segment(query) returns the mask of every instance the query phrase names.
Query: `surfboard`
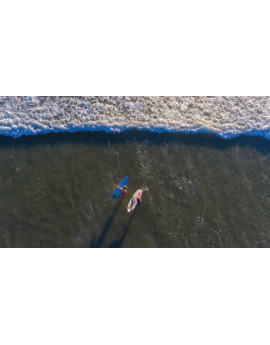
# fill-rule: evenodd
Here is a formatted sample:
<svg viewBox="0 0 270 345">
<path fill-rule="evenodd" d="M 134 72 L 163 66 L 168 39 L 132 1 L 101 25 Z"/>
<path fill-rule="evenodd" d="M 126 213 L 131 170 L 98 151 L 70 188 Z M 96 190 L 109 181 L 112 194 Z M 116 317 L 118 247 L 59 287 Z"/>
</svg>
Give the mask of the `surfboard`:
<svg viewBox="0 0 270 345">
<path fill-rule="evenodd" d="M 141 197 L 142 193 L 142 190 L 140 189 L 136 191 L 130 200 L 128 205 L 127 210 L 129 212 L 133 211 L 136 208 L 137 204 L 137 197 Z"/>
<path fill-rule="evenodd" d="M 116 188 L 111 198 L 111 200 L 114 200 L 115 199 L 120 195 L 121 191 L 120 189 Z M 127 176 L 117 185 L 122 188 L 127 184 L 128 180 L 128 176 Z"/>
</svg>

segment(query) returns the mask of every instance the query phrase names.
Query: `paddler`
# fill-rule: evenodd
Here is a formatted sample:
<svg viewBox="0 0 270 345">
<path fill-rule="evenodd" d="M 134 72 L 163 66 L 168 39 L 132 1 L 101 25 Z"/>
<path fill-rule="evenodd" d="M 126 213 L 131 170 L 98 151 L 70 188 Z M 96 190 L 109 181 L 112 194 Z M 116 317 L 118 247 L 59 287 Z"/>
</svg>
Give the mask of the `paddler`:
<svg viewBox="0 0 270 345">
<path fill-rule="evenodd" d="M 141 204 L 142 200 L 141 201 L 141 197 L 137 197 L 137 206 Z"/>
<path fill-rule="evenodd" d="M 125 186 L 122 188 L 118 186 L 116 187 L 121 190 L 122 199 L 127 193 L 127 186 Z"/>
</svg>

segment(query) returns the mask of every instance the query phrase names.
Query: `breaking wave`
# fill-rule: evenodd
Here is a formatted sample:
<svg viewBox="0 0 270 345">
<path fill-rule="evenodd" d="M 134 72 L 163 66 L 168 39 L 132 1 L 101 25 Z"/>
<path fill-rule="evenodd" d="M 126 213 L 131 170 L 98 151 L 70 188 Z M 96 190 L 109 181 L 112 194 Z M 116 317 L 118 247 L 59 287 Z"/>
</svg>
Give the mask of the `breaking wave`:
<svg viewBox="0 0 270 345">
<path fill-rule="evenodd" d="M 11 136 L 15 138 L 25 135 L 64 131 L 71 132 L 83 130 L 98 131 L 98 130 L 119 132 L 131 128 L 160 132 L 165 131 L 191 133 L 203 132 L 214 133 L 223 138 L 229 139 L 243 134 L 248 135 L 260 135 L 270 140 L 270 97 L 112 97 L 88 96 L 86 97 L 0 97 L 0 134 Z"/>
</svg>

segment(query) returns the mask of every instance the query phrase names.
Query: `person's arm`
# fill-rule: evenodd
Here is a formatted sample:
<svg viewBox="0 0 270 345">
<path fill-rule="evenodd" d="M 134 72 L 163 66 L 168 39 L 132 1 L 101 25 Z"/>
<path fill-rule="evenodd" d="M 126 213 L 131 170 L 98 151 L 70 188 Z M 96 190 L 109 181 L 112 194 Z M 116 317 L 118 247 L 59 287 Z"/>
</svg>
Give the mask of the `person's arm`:
<svg viewBox="0 0 270 345">
<path fill-rule="evenodd" d="M 124 189 L 118 186 L 117 187 L 118 189 L 122 190 Z"/>
</svg>

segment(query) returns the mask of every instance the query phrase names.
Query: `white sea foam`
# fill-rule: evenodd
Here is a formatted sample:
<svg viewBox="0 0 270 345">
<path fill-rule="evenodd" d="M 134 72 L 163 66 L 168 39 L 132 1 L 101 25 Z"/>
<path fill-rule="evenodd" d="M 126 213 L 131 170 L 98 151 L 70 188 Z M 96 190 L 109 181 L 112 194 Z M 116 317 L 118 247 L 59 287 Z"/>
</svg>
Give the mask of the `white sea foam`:
<svg viewBox="0 0 270 345">
<path fill-rule="evenodd" d="M 92 97 L 0 97 L 0 134 L 15 137 L 44 133 L 64 131 L 72 132 L 82 130 L 88 130 L 95 131 L 99 130 L 120 132 L 127 129 L 136 128 L 140 130 L 181 132 L 190 133 L 203 132 L 214 133 L 224 138 L 229 139 L 242 134 L 251 135 L 261 135 L 270 140 L 270 97 Z"/>
</svg>

